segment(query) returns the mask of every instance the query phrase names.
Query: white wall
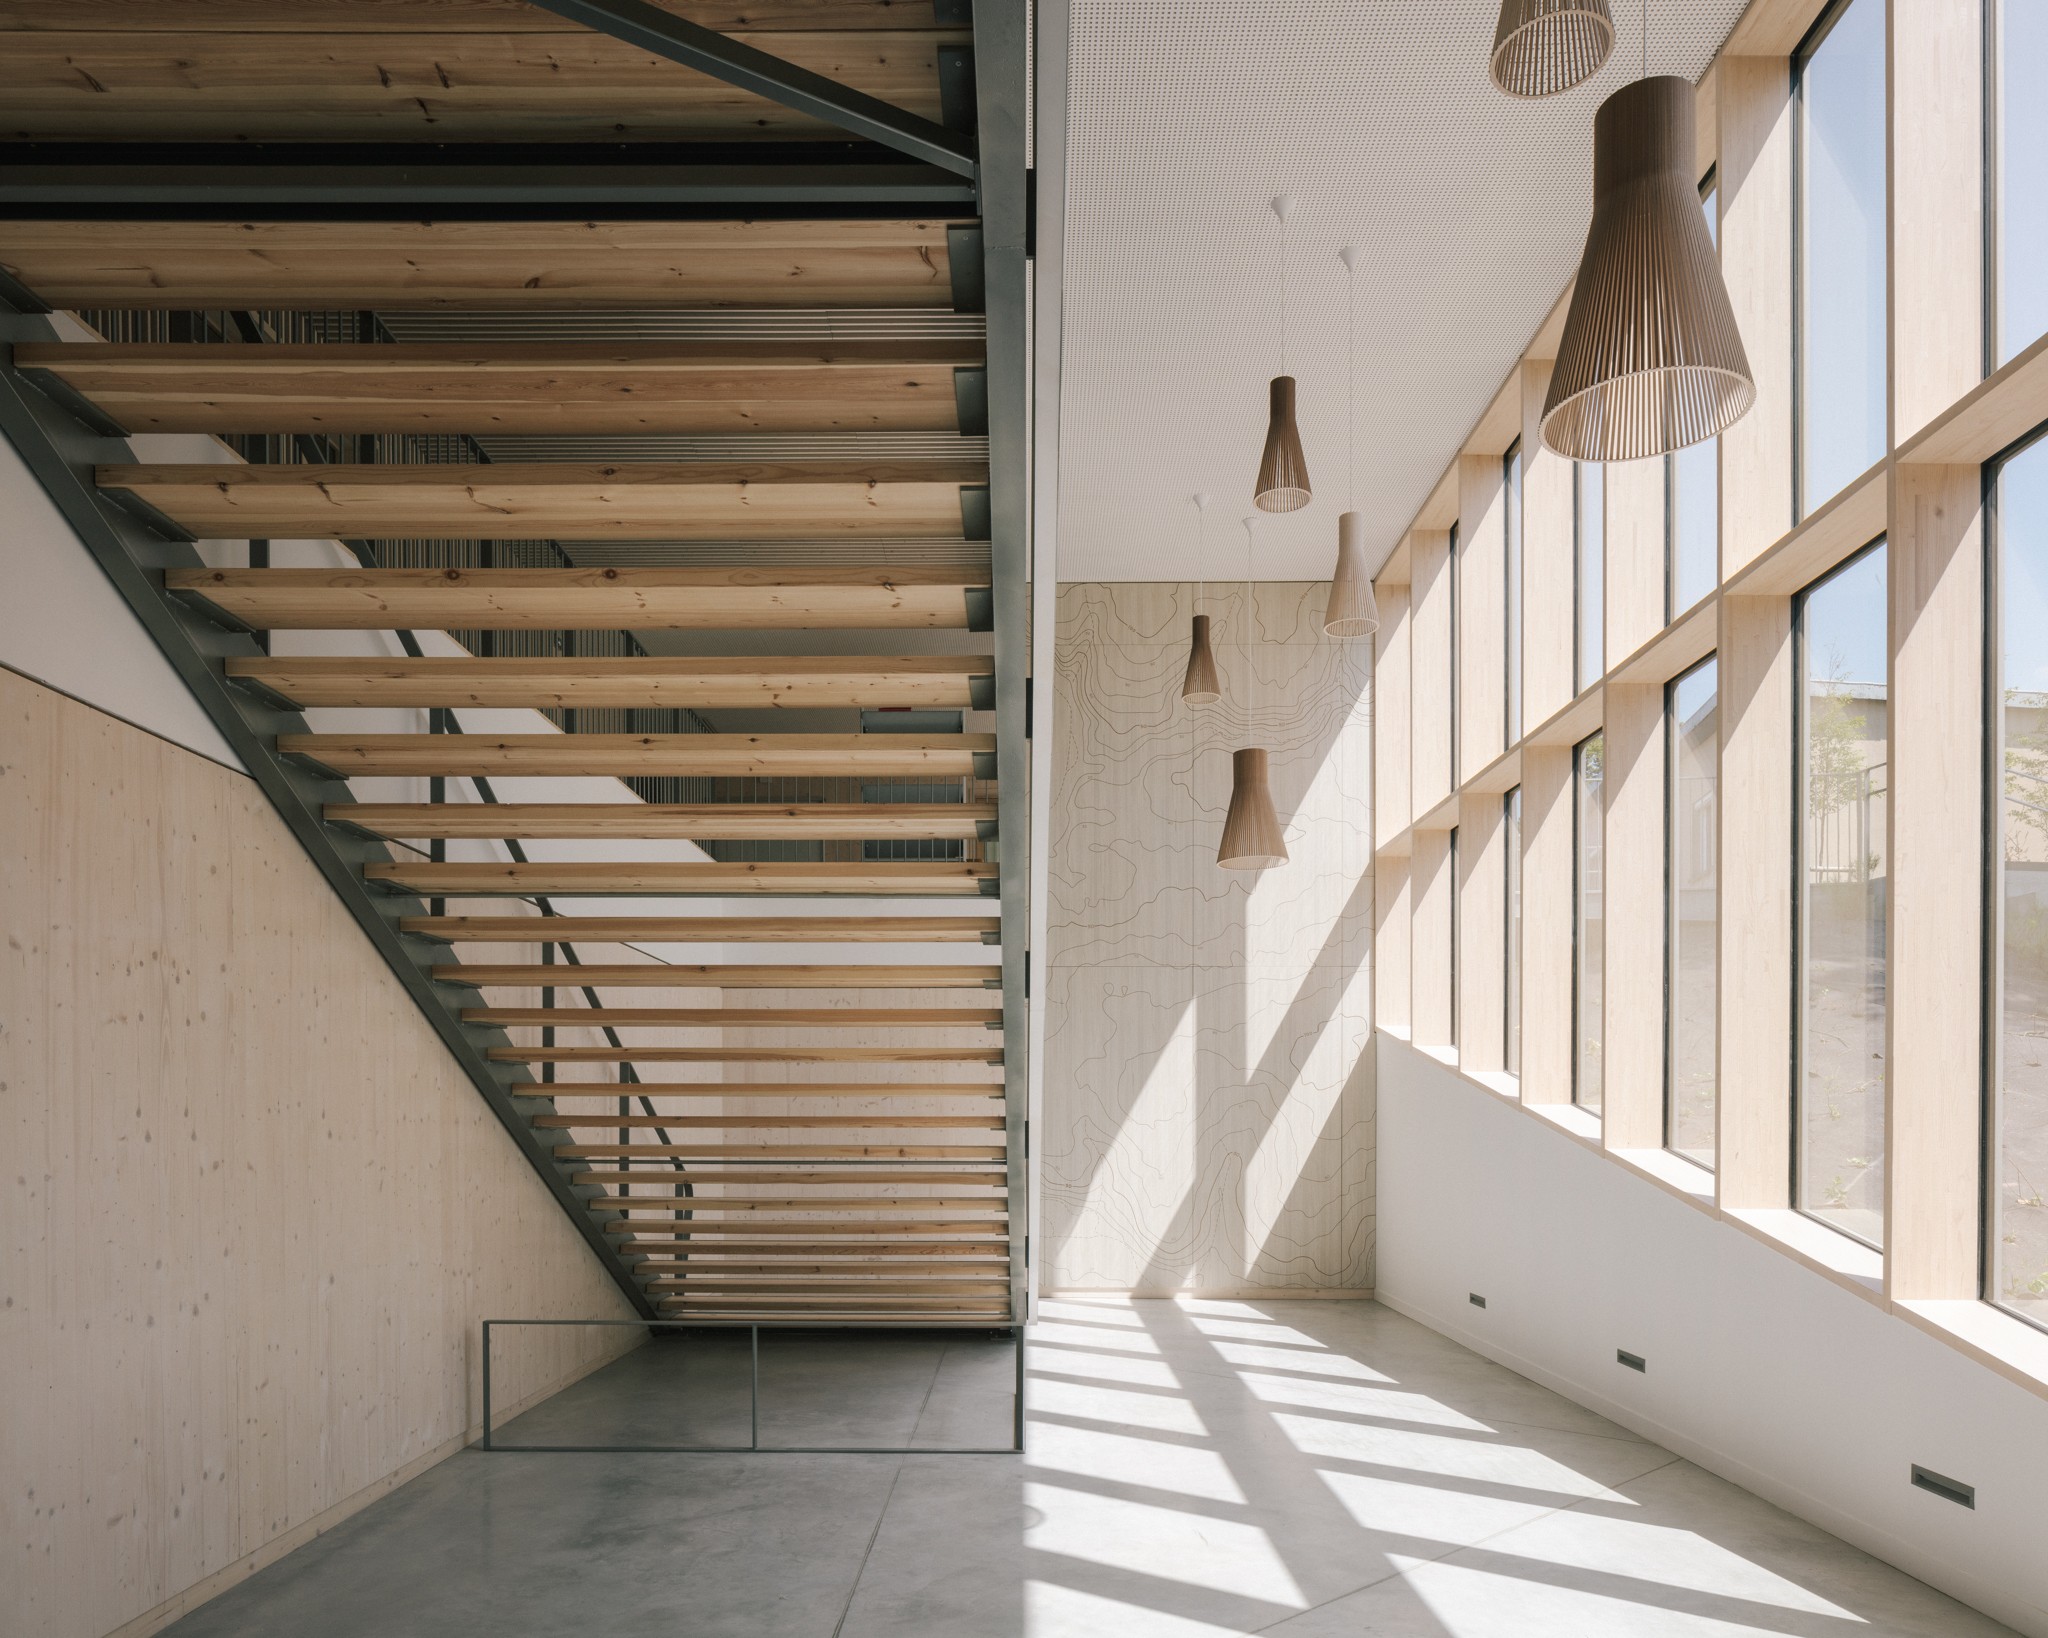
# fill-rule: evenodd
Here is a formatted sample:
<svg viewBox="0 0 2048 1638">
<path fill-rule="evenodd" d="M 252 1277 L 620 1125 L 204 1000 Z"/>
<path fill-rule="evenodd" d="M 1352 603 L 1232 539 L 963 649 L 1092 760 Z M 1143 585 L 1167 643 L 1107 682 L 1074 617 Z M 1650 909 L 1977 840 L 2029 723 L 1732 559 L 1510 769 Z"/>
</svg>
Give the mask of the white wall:
<svg viewBox="0 0 2048 1638">
<path fill-rule="evenodd" d="M 2037 1638 L 2048 1634 L 2048 1402 L 1734 1226 L 1688 1204 L 1494 1096 L 1404 1041 L 1379 1033 L 1378 1297 L 1395 1308 L 1602 1413 Z M 1911 1487 L 1913 1463 L 1976 1486 L 1974 1512 Z M 1642 1375 L 1616 1363 L 1618 1348 L 1645 1358 Z"/>
</svg>

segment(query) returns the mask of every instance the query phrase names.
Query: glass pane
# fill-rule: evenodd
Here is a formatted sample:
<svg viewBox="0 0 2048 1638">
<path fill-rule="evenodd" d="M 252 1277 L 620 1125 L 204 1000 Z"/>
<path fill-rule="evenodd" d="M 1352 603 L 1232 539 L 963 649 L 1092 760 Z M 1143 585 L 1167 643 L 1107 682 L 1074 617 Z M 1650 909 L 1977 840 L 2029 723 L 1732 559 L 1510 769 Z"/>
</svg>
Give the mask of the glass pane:
<svg viewBox="0 0 2048 1638">
<path fill-rule="evenodd" d="M 1521 793 L 1519 786 L 1508 793 L 1504 803 L 1505 853 L 1505 951 L 1504 1067 L 1509 1074 L 1519 1074 L 1521 991 Z"/>
<path fill-rule="evenodd" d="M 1800 68 L 1801 339 L 1800 438 L 1802 514 L 1811 512 L 1874 463 L 1885 450 L 1887 361 L 1885 44 L 1883 0 L 1857 0 L 1843 9 Z"/>
<path fill-rule="evenodd" d="M 1505 600 L 1505 687 L 1506 691 L 1505 746 L 1513 746 L 1521 737 L 1522 705 L 1521 699 L 1522 643 L 1522 453 L 1518 442 L 1506 456 L 1504 473 L 1506 585 Z"/>
<path fill-rule="evenodd" d="M 1996 101 L 1999 190 L 1996 206 L 1999 258 L 1996 272 L 1998 361 L 2003 364 L 2048 331 L 2048 166 L 2039 161 L 2048 151 L 2048 102 L 2038 91 L 2048 73 L 2048 7 L 2037 0 L 1998 0 Z"/>
<path fill-rule="evenodd" d="M 1460 1044 L 1459 990 L 1461 921 L 1458 830 L 1454 826 L 1448 834 L 1449 903 L 1450 923 L 1448 944 L 1449 956 L 1449 999 L 1450 1043 L 1455 1050 Z"/>
<path fill-rule="evenodd" d="M 1682 614 L 1715 588 L 1718 572 L 1718 438 L 1693 445 L 1670 455 L 1668 468 L 1670 544 L 1669 586 L 1671 618 Z"/>
<path fill-rule="evenodd" d="M 1449 534 L 1448 580 L 1450 633 L 1446 698 L 1449 702 L 1449 734 L 1451 781 L 1454 787 L 1462 780 L 1459 762 L 1459 705 L 1458 692 L 1461 588 L 1460 575 L 1459 529 L 1454 521 Z"/>
<path fill-rule="evenodd" d="M 1802 665 L 1799 742 L 1805 796 L 1800 818 L 1800 949 L 1797 1203 L 1802 1209 L 1874 1245 L 1882 1245 L 1886 990 L 1884 953 L 1888 849 L 1884 825 L 1887 776 L 1887 653 L 1886 552 L 1880 544 L 1802 594 L 1799 612 Z"/>
<path fill-rule="evenodd" d="M 2001 657 L 2003 778 L 1997 815 L 2001 971 L 1994 1088 L 1990 1292 L 1992 1299 L 2048 1326 L 2048 443 L 2040 443 L 2005 465 L 1998 484 L 1998 517 L 2003 640 Z"/>
<path fill-rule="evenodd" d="M 1604 675 L 1604 469 L 1599 465 L 1579 464 L 1575 465 L 1575 516 L 1578 609 L 1577 618 L 1578 692 L 1582 692 Z"/>
<path fill-rule="evenodd" d="M 1598 1113 L 1602 1106 L 1603 1069 L 1604 937 L 1603 898 L 1604 814 L 1602 799 L 1605 734 L 1595 734 L 1576 747 L 1574 770 L 1574 950 L 1573 1001 L 1574 1019 L 1573 1094 L 1575 1103 Z"/>
<path fill-rule="evenodd" d="M 1717 882 L 1718 664 L 1710 658 L 1671 684 L 1667 727 L 1671 781 L 1667 811 L 1667 870 L 1671 896 L 1668 929 L 1667 1146 L 1709 1168 L 1715 1163 L 1717 1050 L 1716 1027 L 1718 899 Z"/>
</svg>

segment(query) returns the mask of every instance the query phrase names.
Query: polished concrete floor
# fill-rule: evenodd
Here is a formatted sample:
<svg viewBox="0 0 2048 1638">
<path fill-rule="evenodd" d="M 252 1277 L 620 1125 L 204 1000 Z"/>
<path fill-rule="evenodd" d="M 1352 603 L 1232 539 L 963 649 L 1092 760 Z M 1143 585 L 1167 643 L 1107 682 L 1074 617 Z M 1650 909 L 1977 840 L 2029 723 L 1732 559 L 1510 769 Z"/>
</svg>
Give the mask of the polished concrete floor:
<svg viewBox="0 0 2048 1638">
<path fill-rule="evenodd" d="M 1030 1340 L 1028 1455 L 593 1454 L 568 1451 L 464 1452 L 167 1630 L 177 1638 L 443 1638 L 574 1633 L 620 1638 L 1119 1638 L 1734 1638 L 1747 1632 L 1807 1638 L 1984 1638 L 2007 1630 L 1859 1551 L 1382 1307 L 1367 1302 L 1051 1302 Z M 848 1341 L 786 1335 L 763 1340 L 762 1443 L 974 1443 L 1008 1434 L 1013 1358 L 1005 1342 L 929 1335 Z M 734 1340 L 643 1349 L 519 1419 L 506 1434 L 532 1444 L 744 1442 L 748 1361 Z"/>
</svg>

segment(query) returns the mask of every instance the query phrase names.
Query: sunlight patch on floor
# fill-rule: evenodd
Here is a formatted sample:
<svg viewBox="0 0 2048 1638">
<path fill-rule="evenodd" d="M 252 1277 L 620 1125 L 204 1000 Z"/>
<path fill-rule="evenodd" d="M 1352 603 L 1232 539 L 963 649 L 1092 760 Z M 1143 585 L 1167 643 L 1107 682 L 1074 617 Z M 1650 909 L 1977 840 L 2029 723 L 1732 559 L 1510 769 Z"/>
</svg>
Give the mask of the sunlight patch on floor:
<svg viewBox="0 0 2048 1638">
<path fill-rule="evenodd" d="M 1265 1529 L 1255 1524 L 1221 1519 L 1162 1505 L 1034 1483 L 1026 1485 L 1026 1504 L 1039 1509 L 1046 1520 L 1032 1531 L 1029 1544 L 1035 1552 L 1053 1553 L 1103 1567 L 1299 1609 L 1307 1603 Z"/>
</svg>

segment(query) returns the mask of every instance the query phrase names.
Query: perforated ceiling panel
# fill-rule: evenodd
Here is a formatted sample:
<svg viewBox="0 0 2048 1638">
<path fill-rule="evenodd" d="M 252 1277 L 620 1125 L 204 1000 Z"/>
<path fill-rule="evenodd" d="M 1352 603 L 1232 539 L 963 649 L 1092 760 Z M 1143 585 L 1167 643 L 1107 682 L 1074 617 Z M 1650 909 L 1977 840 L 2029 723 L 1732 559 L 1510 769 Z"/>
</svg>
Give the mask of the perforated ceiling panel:
<svg viewBox="0 0 2048 1638">
<path fill-rule="evenodd" d="M 1279 253 L 1270 198 L 1291 194 L 1288 365 L 1300 381 L 1300 422 L 1316 497 L 1304 510 L 1257 523 L 1260 578 L 1327 576 L 1347 487 L 1347 446 L 1374 561 L 1392 547 L 1570 278 L 1591 212 L 1591 128 L 1597 104 L 1638 72 L 1643 33 L 1639 8 L 1617 0 L 1618 45 L 1603 71 L 1574 92 L 1534 104 L 1506 98 L 1486 76 L 1499 0 L 1072 0 L 1060 455 L 1062 580 L 1236 578 L 1246 573 L 1244 518 L 1264 434 L 1267 380 L 1281 368 Z M 1664 0 L 1649 9 L 1649 70 L 1698 78 L 1743 9 L 1742 0 Z M 1357 245 L 1358 398 L 1354 437 L 1346 438 L 1346 244 Z M 1213 494 L 1206 550 L 1197 553 L 1193 492 Z"/>
</svg>

